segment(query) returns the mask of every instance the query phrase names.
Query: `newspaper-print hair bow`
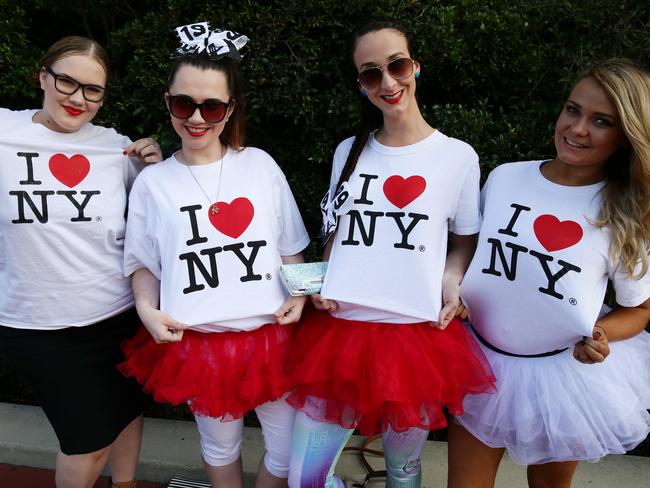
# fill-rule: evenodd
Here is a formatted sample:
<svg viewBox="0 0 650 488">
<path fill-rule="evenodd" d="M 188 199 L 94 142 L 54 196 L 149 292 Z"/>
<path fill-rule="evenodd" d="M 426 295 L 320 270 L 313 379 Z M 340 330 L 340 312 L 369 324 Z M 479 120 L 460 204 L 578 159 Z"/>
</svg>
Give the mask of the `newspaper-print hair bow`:
<svg viewBox="0 0 650 488">
<path fill-rule="evenodd" d="M 322 245 L 325 245 L 334 234 L 337 228 L 340 217 L 346 213 L 352 205 L 352 198 L 350 198 L 350 185 L 346 180 L 335 192 L 332 188 L 325 194 L 320 203 L 320 208 L 323 220 L 321 229 L 318 236 Z"/>
<path fill-rule="evenodd" d="M 247 36 L 231 31 L 218 28 L 211 30 L 208 21 L 180 26 L 175 29 L 177 36 L 180 41 L 180 45 L 170 56 L 171 59 L 177 58 L 181 56 L 195 56 L 205 53 L 211 60 L 216 61 L 225 57 L 229 57 L 237 61 L 242 60 L 241 50 L 249 40 Z"/>
</svg>

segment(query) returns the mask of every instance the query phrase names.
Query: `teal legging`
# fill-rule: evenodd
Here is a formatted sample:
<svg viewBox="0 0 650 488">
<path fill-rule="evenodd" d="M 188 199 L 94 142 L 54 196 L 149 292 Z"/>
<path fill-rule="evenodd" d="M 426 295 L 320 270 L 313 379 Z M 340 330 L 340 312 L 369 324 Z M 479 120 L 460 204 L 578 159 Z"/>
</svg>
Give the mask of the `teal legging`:
<svg viewBox="0 0 650 488">
<path fill-rule="evenodd" d="M 343 488 L 347 485 L 334 474 L 334 468 L 343 449 L 352 434 L 353 430 L 344 428 L 336 424 L 317 421 L 312 419 L 300 411 L 295 418 L 290 461 L 289 488 Z M 389 430 L 382 435 L 382 439 L 388 475 L 386 484 L 387 488 L 419 488 L 421 484 L 420 456 L 428 435 L 428 431 L 413 428 L 400 434 Z"/>
</svg>

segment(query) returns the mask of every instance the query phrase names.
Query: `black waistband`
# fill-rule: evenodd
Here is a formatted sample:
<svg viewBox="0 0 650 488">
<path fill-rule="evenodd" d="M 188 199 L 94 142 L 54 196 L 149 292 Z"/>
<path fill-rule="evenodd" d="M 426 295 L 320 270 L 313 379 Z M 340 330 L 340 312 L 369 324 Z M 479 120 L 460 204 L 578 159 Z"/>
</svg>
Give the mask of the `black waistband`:
<svg viewBox="0 0 650 488">
<path fill-rule="evenodd" d="M 533 354 L 528 355 L 522 354 L 517 354 L 505 351 L 498 348 L 490 343 L 478 333 L 474 326 L 470 324 L 472 330 L 478 339 L 484 346 L 493 351 L 500 354 L 512 357 L 529 358 L 539 358 L 557 355 L 567 350 L 569 348 L 565 348 L 543 353 Z"/>
</svg>

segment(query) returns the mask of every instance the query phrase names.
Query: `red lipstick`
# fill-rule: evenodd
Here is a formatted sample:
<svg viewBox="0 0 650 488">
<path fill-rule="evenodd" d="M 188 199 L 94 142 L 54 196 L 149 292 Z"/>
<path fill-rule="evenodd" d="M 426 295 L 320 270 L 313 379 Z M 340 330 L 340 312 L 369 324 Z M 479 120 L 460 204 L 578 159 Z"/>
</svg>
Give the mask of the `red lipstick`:
<svg viewBox="0 0 650 488">
<path fill-rule="evenodd" d="M 84 111 L 83 110 L 72 107 L 71 106 L 63 105 L 63 107 L 66 111 L 69 114 L 76 117 L 77 116 L 81 115 Z"/>
</svg>

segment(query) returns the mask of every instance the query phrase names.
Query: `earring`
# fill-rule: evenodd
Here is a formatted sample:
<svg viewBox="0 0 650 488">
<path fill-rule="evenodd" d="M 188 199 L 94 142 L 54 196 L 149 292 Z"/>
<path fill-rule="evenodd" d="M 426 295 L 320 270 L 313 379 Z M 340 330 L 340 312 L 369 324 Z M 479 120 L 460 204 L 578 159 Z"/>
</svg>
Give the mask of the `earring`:
<svg viewBox="0 0 650 488">
<path fill-rule="evenodd" d="M 417 81 L 420 77 L 420 72 L 418 71 L 417 70 L 415 74 L 415 78 Z"/>
<path fill-rule="evenodd" d="M 361 96 L 365 97 L 369 96 L 367 94 L 367 91 L 363 88 L 361 88 L 360 91 Z"/>
</svg>

